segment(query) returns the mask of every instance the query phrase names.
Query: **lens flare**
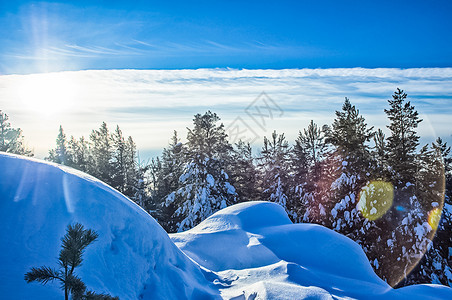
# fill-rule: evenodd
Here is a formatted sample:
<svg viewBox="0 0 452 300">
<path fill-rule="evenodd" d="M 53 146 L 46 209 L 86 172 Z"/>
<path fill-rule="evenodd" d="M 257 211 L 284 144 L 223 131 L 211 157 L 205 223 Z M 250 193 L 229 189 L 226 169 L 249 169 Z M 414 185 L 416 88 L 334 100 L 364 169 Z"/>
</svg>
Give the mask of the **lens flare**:
<svg viewBox="0 0 452 300">
<path fill-rule="evenodd" d="M 393 203 L 394 195 L 394 188 L 392 184 L 388 182 L 379 180 L 375 180 L 367 183 L 361 190 L 359 197 L 359 201 L 357 207 L 364 217 L 372 221 L 376 220 L 382 217 L 391 207 Z"/>
<path fill-rule="evenodd" d="M 431 210 L 428 215 L 428 224 L 433 228 L 431 229 L 436 230 L 438 227 L 439 222 L 440 222 L 442 211 L 441 209 L 437 207 Z"/>
</svg>

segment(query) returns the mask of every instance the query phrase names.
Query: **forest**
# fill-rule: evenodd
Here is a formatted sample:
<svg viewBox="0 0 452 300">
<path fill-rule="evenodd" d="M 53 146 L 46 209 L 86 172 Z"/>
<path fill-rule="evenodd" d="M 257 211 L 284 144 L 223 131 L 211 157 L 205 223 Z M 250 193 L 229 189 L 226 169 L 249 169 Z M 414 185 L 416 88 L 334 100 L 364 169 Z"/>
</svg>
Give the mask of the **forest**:
<svg viewBox="0 0 452 300">
<path fill-rule="evenodd" d="M 182 142 L 176 130 L 161 155 L 146 162 L 139 161 L 137 147 L 132 137 L 124 135 L 118 125 L 112 132 L 105 121 L 87 137 L 68 137 L 60 125 L 54 148 L 50 150 L 46 160 L 81 170 L 105 182 L 128 197 L 153 216 L 167 232 L 179 232 L 192 228 L 218 210 L 239 202 L 262 200 L 278 203 L 284 208 L 294 223 L 317 223 L 340 233 L 357 242 L 363 249 L 376 273 L 390 284 L 400 286 L 418 283 L 439 283 L 452 287 L 452 159 L 449 146 L 439 136 L 432 144 L 420 145 L 417 127 L 423 121 L 403 90 L 397 88 L 384 111 L 388 118 L 387 137 L 382 130 L 369 126 L 357 107 L 346 98 L 341 108 L 337 110 L 332 124 L 320 126 L 313 119 L 306 128 L 301 128 L 295 141 L 288 141 L 284 133 L 275 131 L 269 136 L 263 138 L 263 147 L 257 151 L 248 143 L 241 141 L 231 144 L 218 115 L 210 111 L 194 116 L 192 128 L 187 128 L 186 142 Z M 11 125 L 6 114 L 0 110 L 0 151 L 32 156 L 34 152 L 26 147 L 22 130 Z"/>
</svg>

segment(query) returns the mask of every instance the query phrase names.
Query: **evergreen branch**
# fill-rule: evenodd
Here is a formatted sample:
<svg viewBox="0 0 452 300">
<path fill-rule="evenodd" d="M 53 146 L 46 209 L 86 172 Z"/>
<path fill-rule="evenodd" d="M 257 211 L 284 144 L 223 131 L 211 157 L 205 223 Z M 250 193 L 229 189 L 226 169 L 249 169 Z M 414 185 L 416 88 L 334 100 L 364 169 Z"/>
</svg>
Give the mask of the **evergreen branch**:
<svg viewBox="0 0 452 300">
<path fill-rule="evenodd" d="M 86 290 L 86 286 L 83 282 L 78 276 L 71 274 L 66 278 L 66 285 L 68 289 L 68 291 L 70 291 L 72 295 L 74 300 L 83 299 L 83 296 Z"/>
<path fill-rule="evenodd" d="M 49 267 L 44 266 L 37 268 L 33 267 L 30 271 L 25 274 L 24 278 L 27 283 L 31 283 L 31 282 L 35 281 L 39 282 L 44 285 L 48 283 L 50 281 L 56 280 L 65 281 L 61 278 L 60 273 L 60 272 L 56 270 Z"/>
<path fill-rule="evenodd" d="M 85 300 L 119 300 L 119 297 L 113 297 L 107 294 L 96 294 L 96 293 L 92 291 L 88 291 L 84 296 L 82 299 Z"/>
</svg>

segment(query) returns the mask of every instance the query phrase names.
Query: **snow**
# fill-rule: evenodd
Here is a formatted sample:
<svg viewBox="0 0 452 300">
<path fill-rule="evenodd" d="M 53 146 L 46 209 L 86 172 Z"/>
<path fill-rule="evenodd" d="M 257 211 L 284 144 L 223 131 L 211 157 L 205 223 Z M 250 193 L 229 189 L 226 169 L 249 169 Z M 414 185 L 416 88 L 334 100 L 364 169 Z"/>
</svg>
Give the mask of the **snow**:
<svg viewBox="0 0 452 300">
<path fill-rule="evenodd" d="M 86 249 L 83 265 L 77 271 L 90 289 L 127 299 L 362 299 L 452 299 L 452 289 L 437 285 L 417 285 L 394 290 L 375 274 L 360 246 L 348 238 L 319 225 L 309 224 L 293 224 L 282 207 L 274 203 L 259 201 L 242 203 L 220 210 L 189 231 L 168 235 L 149 215 L 121 194 L 94 178 L 71 169 L 31 159 L 0 153 L 0 221 L 3 229 L 0 234 L 0 293 L 3 299 L 61 299 L 62 293 L 58 285 L 50 283 L 46 286 L 35 283 L 27 284 L 22 277 L 33 266 L 47 266 L 56 267 L 61 238 L 68 224 L 78 222 L 98 232 L 100 238 Z"/>
<path fill-rule="evenodd" d="M 281 206 L 270 202 L 257 201 L 237 204 L 217 212 L 194 228 L 185 232 L 169 235 L 175 244 L 202 267 L 214 271 L 217 277 L 216 282 L 224 299 L 303 299 L 312 297 L 314 299 L 343 299 L 347 298 L 370 299 L 405 299 L 409 297 L 415 299 L 444 299 L 452 296 L 452 289 L 433 285 L 425 285 L 414 288 L 410 287 L 394 290 L 374 273 L 362 249 L 354 242 L 346 237 L 319 225 L 309 224 L 293 224 Z"/>
<path fill-rule="evenodd" d="M 373 263 L 376 269 L 380 268 L 379 267 L 379 264 L 377 259 L 374 259 Z"/>
<path fill-rule="evenodd" d="M 228 182 L 227 183 L 226 181 L 225 186 L 227 193 L 232 195 L 236 193 L 236 191 L 234 187 Z"/>
<path fill-rule="evenodd" d="M 207 174 L 206 179 L 207 182 L 210 187 L 213 187 L 215 185 L 215 181 L 213 176 L 211 174 Z"/>
<path fill-rule="evenodd" d="M 80 222 L 87 228 L 96 230 L 100 238 L 86 249 L 82 266 L 76 269 L 76 273 L 83 279 L 89 289 L 118 296 L 122 299 L 164 299 L 187 299 L 201 297 L 213 298 L 218 297 L 218 291 L 205 277 L 205 272 L 184 255 L 171 241 L 166 233 L 154 219 L 127 198 L 103 183 L 87 175 L 68 168 L 0 153 L 0 220 L 2 228 L 0 235 L 0 292 L 2 299 L 60 299 L 64 297 L 57 283 L 49 283 L 45 286 L 35 283 L 27 284 L 24 280 L 24 275 L 32 267 L 46 266 L 57 267 L 57 260 L 62 237 L 68 224 Z"/>
</svg>

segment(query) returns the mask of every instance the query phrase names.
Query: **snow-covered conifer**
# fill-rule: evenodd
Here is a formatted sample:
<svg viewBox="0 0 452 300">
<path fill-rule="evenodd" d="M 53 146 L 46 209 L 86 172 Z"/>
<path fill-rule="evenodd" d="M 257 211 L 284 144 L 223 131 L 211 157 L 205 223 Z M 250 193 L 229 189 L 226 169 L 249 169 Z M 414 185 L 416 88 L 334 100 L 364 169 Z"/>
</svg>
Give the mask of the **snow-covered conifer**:
<svg viewBox="0 0 452 300">
<path fill-rule="evenodd" d="M 170 193 L 166 198 L 166 206 L 174 205 L 175 209 L 172 218 L 177 222 L 175 227 L 169 230 L 181 231 L 190 229 L 215 212 L 232 204 L 237 202 L 237 194 L 229 179 L 226 169 L 225 162 L 228 161 L 232 148 L 227 139 L 223 124 L 218 125 L 216 124 L 220 119 L 216 114 L 209 111 L 203 115 L 199 114 L 195 115 L 193 129 L 188 128 L 187 142 L 187 146 L 184 169 L 179 179 L 179 186 L 177 190 Z"/>
<path fill-rule="evenodd" d="M 89 173 L 103 181 L 110 184 L 111 179 L 114 172 L 114 167 L 112 163 L 112 158 L 114 149 L 111 135 L 105 122 L 103 122 L 101 126 L 98 130 L 93 130 L 90 135 L 90 139 L 91 143 L 90 146 L 91 160 L 89 167 Z"/>
<path fill-rule="evenodd" d="M 231 163 L 229 167 L 231 180 L 234 186 L 237 190 L 238 197 L 238 201 L 242 202 L 247 201 L 259 200 L 260 196 L 258 189 L 258 175 L 253 156 L 251 145 L 240 140 L 234 146 L 231 159 Z"/>
<path fill-rule="evenodd" d="M 419 137 L 416 132 L 417 125 L 423 120 L 419 119 L 418 113 L 407 99 L 407 94 L 398 88 L 393 95 L 393 99 L 388 100 L 391 109 L 384 109 L 391 123 L 387 126 L 392 134 L 388 138 L 388 142 L 387 146 L 388 152 L 388 162 L 391 168 L 397 186 L 403 186 L 408 182 L 412 181 L 417 169 L 415 162 L 416 152 L 416 148 L 419 144 Z"/>
<path fill-rule="evenodd" d="M 265 200 L 277 203 L 282 206 L 291 217 L 295 219 L 297 218 L 294 205 L 294 200 L 290 194 L 290 183 L 289 179 L 290 175 L 290 148 L 284 134 L 278 134 L 274 131 L 270 139 L 264 136 L 264 143 L 259 157 L 258 158 L 258 165 L 260 169 L 262 189 L 262 199 Z"/>
</svg>

